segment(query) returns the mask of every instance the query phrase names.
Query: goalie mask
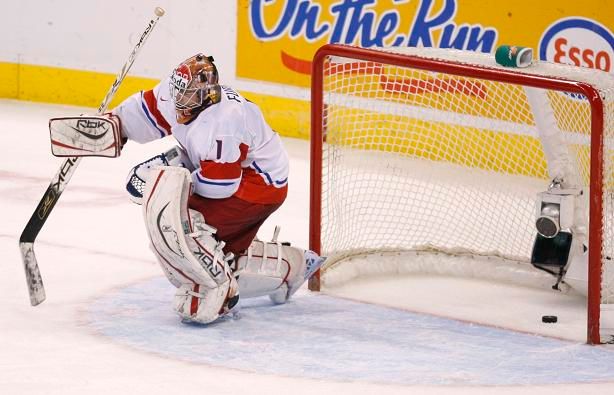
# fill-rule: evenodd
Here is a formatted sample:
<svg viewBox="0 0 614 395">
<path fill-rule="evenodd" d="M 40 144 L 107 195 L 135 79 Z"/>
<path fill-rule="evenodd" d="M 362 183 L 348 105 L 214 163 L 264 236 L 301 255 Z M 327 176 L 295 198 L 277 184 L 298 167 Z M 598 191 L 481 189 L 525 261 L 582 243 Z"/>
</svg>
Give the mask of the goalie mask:
<svg viewBox="0 0 614 395">
<path fill-rule="evenodd" d="M 189 121 L 199 113 L 211 105 L 219 102 L 221 98 L 221 93 L 220 86 L 218 82 L 219 78 L 213 57 L 199 53 L 180 64 L 172 73 L 169 84 L 170 92 L 176 110 L 178 123 L 183 124 Z"/>
</svg>

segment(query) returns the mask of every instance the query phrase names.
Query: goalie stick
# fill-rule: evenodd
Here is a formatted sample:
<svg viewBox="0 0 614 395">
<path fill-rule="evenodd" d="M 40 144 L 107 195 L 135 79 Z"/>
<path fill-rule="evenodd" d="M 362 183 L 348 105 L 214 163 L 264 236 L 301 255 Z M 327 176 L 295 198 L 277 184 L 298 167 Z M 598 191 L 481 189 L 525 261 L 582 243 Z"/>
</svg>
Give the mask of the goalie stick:
<svg viewBox="0 0 614 395">
<path fill-rule="evenodd" d="M 27 284 L 31 305 L 35 306 L 43 302 L 46 296 L 37 260 L 34 251 L 34 243 L 37 236 L 81 161 L 81 157 L 69 157 L 63 163 L 49 185 L 46 191 L 20 236 L 19 245 L 26 276 Z M 142 47 L 160 18 L 166 13 L 161 7 L 155 7 L 155 18 L 151 19 L 131 53 L 102 102 L 97 111 L 97 115 L 101 115 L 106 111 L 109 104 L 131 67 Z"/>
</svg>

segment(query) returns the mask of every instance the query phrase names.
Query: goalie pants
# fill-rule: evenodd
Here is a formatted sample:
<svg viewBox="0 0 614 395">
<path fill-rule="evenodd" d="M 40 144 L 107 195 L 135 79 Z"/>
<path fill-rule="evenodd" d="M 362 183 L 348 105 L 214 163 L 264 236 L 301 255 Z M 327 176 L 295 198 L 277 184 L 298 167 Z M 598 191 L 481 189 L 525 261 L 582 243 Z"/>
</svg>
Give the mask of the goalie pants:
<svg viewBox="0 0 614 395">
<path fill-rule="evenodd" d="M 196 194 L 192 194 L 189 198 L 188 203 L 189 208 L 196 210 L 203 214 L 207 224 L 217 228 L 216 238 L 220 241 L 225 241 L 224 253 L 233 253 L 238 256 L 247 249 L 255 237 L 260 227 L 268 217 L 280 207 L 282 203 L 268 204 L 251 203 L 233 196 L 222 199 L 214 199 L 206 198 Z"/>
</svg>

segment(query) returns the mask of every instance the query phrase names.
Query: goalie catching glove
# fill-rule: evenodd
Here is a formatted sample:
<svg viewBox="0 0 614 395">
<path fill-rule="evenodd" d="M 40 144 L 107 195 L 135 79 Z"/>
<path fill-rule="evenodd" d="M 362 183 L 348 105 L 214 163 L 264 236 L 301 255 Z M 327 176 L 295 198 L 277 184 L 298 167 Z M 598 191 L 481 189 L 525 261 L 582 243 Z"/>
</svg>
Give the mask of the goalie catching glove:
<svg viewBox="0 0 614 395">
<path fill-rule="evenodd" d="M 180 147 L 176 146 L 169 150 L 153 157 L 133 167 L 127 176 L 126 185 L 126 189 L 129 194 L 130 200 L 137 204 L 142 205 L 143 195 L 147 181 L 151 174 L 155 166 L 171 166 L 188 167 L 189 161 L 187 155 Z"/>
<path fill-rule="evenodd" d="M 82 116 L 53 118 L 49 120 L 49 125 L 52 155 L 60 157 L 83 157 L 88 156 L 119 157 L 122 148 L 121 125 L 120 119 L 115 115 L 109 113 L 101 116 Z"/>
</svg>

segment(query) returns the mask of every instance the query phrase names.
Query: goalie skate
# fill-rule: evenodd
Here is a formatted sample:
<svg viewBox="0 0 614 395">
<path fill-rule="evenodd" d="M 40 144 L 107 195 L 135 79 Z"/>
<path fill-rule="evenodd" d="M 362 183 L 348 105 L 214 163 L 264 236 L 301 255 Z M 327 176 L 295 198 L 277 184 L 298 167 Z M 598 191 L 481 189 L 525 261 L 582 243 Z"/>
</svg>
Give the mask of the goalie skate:
<svg viewBox="0 0 614 395">
<path fill-rule="evenodd" d="M 238 270 L 235 274 L 239 277 L 238 281 L 242 296 L 246 298 L 268 295 L 274 303 L 285 303 L 305 282 L 314 272 L 318 270 L 325 260 L 312 251 L 300 249 L 277 241 L 278 228 L 276 228 L 275 235 L 271 242 L 264 242 L 256 239 L 251 244 L 246 254 L 239 257 L 237 261 Z"/>
</svg>

